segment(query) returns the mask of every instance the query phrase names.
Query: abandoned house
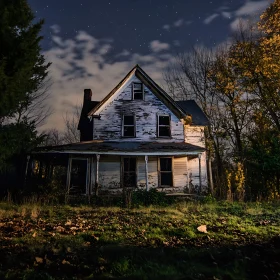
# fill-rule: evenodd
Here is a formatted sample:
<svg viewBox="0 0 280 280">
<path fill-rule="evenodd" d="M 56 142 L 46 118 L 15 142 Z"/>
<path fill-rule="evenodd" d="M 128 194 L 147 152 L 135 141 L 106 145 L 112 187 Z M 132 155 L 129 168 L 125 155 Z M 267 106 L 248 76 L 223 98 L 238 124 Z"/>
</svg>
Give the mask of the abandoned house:
<svg viewBox="0 0 280 280">
<path fill-rule="evenodd" d="M 78 127 L 80 131 L 80 142 L 71 144 L 55 146 L 41 147 L 31 154 L 28 171 L 29 177 L 39 176 L 40 178 L 49 179 L 53 177 L 55 172 L 59 173 L 62 184 L 66 186 L 65 190 L 69 194 L 86 194 L 117 193 L 122 192 L 123 188 L 141 188 L 147 190 L 154 188 L 160 191 L 176 193 L 200 192 L 207 189 L 207 175 L 204 130 L 209 121 L 194 100 L 181 101 L 175 101 L 146 74 L 137 64 L 114 89 L 102 101 L 92 101 L 92 93 L 90 89 L 84 89 L 84 101 Z"/>
</svg>

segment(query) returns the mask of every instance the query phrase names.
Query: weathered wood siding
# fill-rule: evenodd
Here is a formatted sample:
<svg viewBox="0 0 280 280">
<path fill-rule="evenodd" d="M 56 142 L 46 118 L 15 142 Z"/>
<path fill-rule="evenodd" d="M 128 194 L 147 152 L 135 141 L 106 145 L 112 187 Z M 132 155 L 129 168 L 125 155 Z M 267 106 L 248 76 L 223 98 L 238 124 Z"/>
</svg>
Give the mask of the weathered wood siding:
<svg viewBox="0 0 280 280">
<path fill-rule="evenodd" d="M 158 187 L 158 166 L 157 168 L 158 162 L 157 157 L 153 156 L 149 156 L 151 157 L 148 157 L 148 180 L 149 188 L 154 188 Z M 145 167 L 145 162 L 144 157 L 138 157 L 137 160 L 137 172 L 138 170 L 137 179 L 137 186 L 146 188 L 146 184 Z"/>
<path fill-rule="evenodd" d="M 174 157 L 173 160 L 173 177 L 174 187 L 180 188 L 180 190 L 185 188 L 187 184 L 187 171 L 188 173 L 187 166 L 187 161 L 186 157 Z"/>
<path fill-rule="evenodd" d="M 121 161 L 119 156 L 100 155 L 99 170 L 99 183 L 101 188 L 104 189 L 116 189 L 121 187 L 120 183 Z"/>
<path fill-rule="evenodd" d="M 197 190 L 199 186 L 199 159 L 196 157 L 197 158 L 193 158 L 189 159 L 188 164 L 189 174 L 190 182 Z M 203 152 L 201 156 L 201 176 L 202 186 L 202 190 L 205 190 L 207 186 L 207 175 L 206 156 L 206 152 Z"/>
<path fill-rule="evenodd" d="M 205 144 L 204 127 L 202 126 L 194 126 L 186 125 L 184 126 L 185 142 L 188 143 L 201 147 L 205 148 Z"/>
<path fill-rule="evenodd" d="M 184 141 L 183 124 L 150 90 L 150 89 L 144 86 L 144 100 L 131 100 L 132 96 L 132 82 L 141 82 L 135 76 L 130 79 L 127 82 L 112 98 L 108 100 L 106 104 L 95 113 L 100 115 L 102 119 L 94 119 L 93 139 L 111 140 L 130 141 L 159 141 L 163 142 L 167 141 Z M 160 138 L 157 137 L 157 114 L 164 115 L 170 115 L 171 135 L 172 139 Z M 135 115 L 136 125 L 136 138 L 122 138 L 122 115 Z"/>
</svg>

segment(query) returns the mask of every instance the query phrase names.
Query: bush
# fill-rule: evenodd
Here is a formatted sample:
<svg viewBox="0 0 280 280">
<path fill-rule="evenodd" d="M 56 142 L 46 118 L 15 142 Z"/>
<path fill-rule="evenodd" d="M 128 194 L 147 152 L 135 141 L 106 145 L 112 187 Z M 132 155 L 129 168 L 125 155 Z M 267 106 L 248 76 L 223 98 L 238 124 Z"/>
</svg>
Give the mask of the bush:
<svg viewBox="0 0 280 280">
<path fill-rule="evenodd" d="M 137 190 L 132 193 L 132 206 L 141 206 L 139 205 L 147 206 L 151 205 L 164 206 L 171 204 L 173 202 L 173 198 L 166 196 L 166 194 L 162 192 L 159 192 L 155 189 L 150 189 L 149 191 L 143 190 Z"/>
</svg>

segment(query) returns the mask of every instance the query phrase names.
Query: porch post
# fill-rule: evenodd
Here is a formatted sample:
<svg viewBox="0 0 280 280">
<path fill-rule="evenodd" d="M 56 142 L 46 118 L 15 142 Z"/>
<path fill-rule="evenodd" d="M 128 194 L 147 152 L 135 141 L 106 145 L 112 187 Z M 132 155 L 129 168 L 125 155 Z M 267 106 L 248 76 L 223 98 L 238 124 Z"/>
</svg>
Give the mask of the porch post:
<svg viewBox="0 0 280 280">
<path fill-rule="evenodd" d="M 99 180 L 99 165 L 100 155 L 98 154 L 96 154 L 96 171 L 95 186 L 95 195 L 98 196 Z"/>
<path fill-rule="evenodd" d="M 149 156 L 145 155 L 145 172 L 146 186 L 146 191 L 150 190 L 149 189 L 148 182 L 148 157 Z"/>
<path fill-rule="evenodd" d="M 66 184 L 66 192 L 69 196 L 70 190 L 71 174 L 72 164 L 72 158 L 69 154 L 68 163 L 67 175 Z"/>
<path fill-rule="evenodd" d="M 188 160 L 188 156 L 186 156 L 186 164 L 187 178 L 187 184 L 186 184 L 189 194 L 190 192 L 189 177 L 189 171 Z"/>
<path fill-rule="evenodd" d="M 198 154 L 199 164 L 199 193 L 201 193 L 202 185 L 201 170 L 201 154 Z"/>
</svg>

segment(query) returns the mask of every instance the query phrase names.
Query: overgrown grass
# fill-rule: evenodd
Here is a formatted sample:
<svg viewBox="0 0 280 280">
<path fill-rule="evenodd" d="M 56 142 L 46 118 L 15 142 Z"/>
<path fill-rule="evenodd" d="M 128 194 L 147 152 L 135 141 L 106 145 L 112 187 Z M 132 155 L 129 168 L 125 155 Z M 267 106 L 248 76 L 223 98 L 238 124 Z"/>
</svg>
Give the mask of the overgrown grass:
<svg viewBox="0 0 280 280">
<path fill-rule="evenodd" d="M 132 209 L 125 209 L 117 207 L 66 206 L 60 205 L 54 206 L 40 205 L 35 203 L 18 205 L 0 202 L 0 279 L 104 279 L 108 278 L 137 279 L 280 279 L 280 204 L 274 203 L 183 202 L 167 206 L 138 206 Z M 207 225 L 207 234 L 196 230 L 199 225 Z"/>
</svg>

